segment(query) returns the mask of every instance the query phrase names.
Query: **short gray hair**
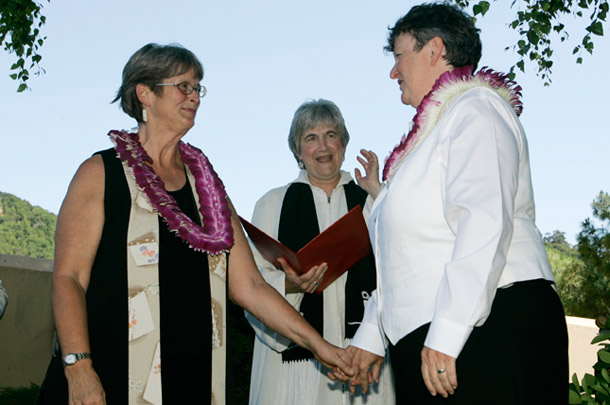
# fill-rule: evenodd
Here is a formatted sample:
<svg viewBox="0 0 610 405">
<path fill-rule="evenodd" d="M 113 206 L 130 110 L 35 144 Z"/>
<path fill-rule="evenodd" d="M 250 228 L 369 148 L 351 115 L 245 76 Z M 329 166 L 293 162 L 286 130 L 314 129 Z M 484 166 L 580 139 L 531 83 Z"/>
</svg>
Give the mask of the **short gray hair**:
<svg viewBox="0 0 610 405">
<path fill-rule="evenodd" d="M 349 141 L 349 134 L 345 125 L 343 117 L 340 110 L 336 104 L 331 101 L 322 99 L 316 100 L 309 100 L 300 105 L 296 111 L 293 118 L 289 133 L 288 140 L 289 147 L 297 161 L 300 161 L 297 155 L 301 153 L 300 146 L 300 139 L 304 132 L 321 125 L 331 125 L 338 133 L 343 147 L 346 148 Z"/>
<path fill-rule="evenodd" d="M 124 112 L 141 123 L 142 119 L 142 105 L 136 94 L 136 88 L 137 84 L 143 84 L 150 88 L 155 94 L 160 95 L 163 91 L 163 86 L 155 86 L 164 79 L 186 73 L 192 69 L 198 80 L 202 80 L 204 72 L 202 64 L 192 52 L 178 44 L 161 45 L 153 43 L 149 43 L 134 53 L 124 67 L 122 75 L 122 83 L 112 104 L 120 99 L 120 105 Z"/>
</svg>

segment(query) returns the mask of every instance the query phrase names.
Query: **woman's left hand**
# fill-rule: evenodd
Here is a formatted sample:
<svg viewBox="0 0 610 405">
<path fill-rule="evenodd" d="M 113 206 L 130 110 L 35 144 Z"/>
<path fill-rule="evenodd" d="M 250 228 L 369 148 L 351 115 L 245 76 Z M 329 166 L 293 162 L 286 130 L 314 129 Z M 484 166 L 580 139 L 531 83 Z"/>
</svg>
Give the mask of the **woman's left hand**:
<svg viewBox="0 0 610 405">
<path fill-rule="evenodd" d="M 331 344 L 320 336 L 315 342 L 309 342 L 305 347 L 313 353 L 315 357 L 322 365 L 331 370 L 336 370 L 344 375 L 348 378 L 355 375 L 355 371 L 352 364 L 348 363 L 344 357 L 344 349 Z M 333 372 L 331 371 L 329 375 Z"/>
<path fill-rule="evenodd" d="M 422 364 L 421 368 L 423 377 L 425 384 L 431 395 L 435 396 L 439 394 L 445 398 L 454 393 L 457 385 L 456 359 L 443 353 L 424 346 L 421 354 Z"/>
<path fill-rule="evenodd" d="M 355 177 L 358 185 L 368 193 L 374 200 L 379 193 L 381 186 L 379 179 L 379 170 L 378 157 L 374 152 L 361 149 L 360 152 L 363 157 L 357 156 L 357 160 L 361 163 L 365 171 L 365 176 L 363 176 L 358 168 L 355 169 Z"/>
<path fill-rule="evenodd" d="M 285 274 L 285 285 L 286 293 L 306 293 L 313 294 L 317 289 L 323 280 L 328 267 L 327 263 L 323 263 L 318 266 L 314 266 L 304 274 L 300 275 L 291 267 L 285 259 L 280 257 L 277 261 L 280 263 Z"/>
</svg>

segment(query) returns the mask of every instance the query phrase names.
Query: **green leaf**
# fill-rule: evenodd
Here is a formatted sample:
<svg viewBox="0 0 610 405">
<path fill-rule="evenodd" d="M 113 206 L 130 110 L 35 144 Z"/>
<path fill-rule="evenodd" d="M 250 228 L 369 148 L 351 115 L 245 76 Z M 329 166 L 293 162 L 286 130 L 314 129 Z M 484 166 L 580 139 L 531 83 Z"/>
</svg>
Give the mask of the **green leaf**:
<svg viewBox="0 0 610 405">
<path fill-rule="evenodd" d="M 572 405 L 573 404 L 582 404 L 581 398 L 580 394 L 577 393 L 571 390 L 570 389 L 568 398 L 569 402 L 568 403 Z"/>
<path fill-rule="evenodd" d="M 604 340 L 610 340 L 610 333 L 603 333 L 605 334 L 600 334 L 595 337 L 591 342 L 591 344 L 595 344 Z"/>
<path fill-rule="evenodd" d="M 606 396 L 609 395 L 608 391 L 605 390 L 602 386 L 598 384 L 595 384 L 591 386 L 595 391 L 602 394 Z"/>
<path fill-rule="evenodd" d="M 583 386 L 584 389 L 586 383 L 587 387 L 588 386 L 595 384 L 595 378 L 593 375 L 589 374 L 585 374 L 585 375 L 582 380 Z"/>
<path fill-rule="evenodd" d="M 17 75 L 16 73 L 14 74 L 8 75 L 12 78 L 11 79 L 15 80 L 17 79 Z"/>
<path fill-rule="evenodd" d="M 17 91 L 19 93 L 24 91 L 27 87 L 26 83 L 21 83 L 18 88 Z"/>
<path fill-rule="evenodd" d="M 610 364 L 610 352 L 609 352 L 604 349 L 600 349 L 597 353 L 601 361 Z"/>
<path fill-rule="evenodd" d="M 572 383 L 577 390 L 580 390 L 580 386 L 578 378 L 576 373 L 574 373 L 572 377 Z"/>
<path fill-rule="evenodd" d="M 586 49 L 589 53 L 590 54 L 592 54 L 594 49 L 594 44 L 595 43 L 591 42 L 587 44 Z"/>
<path fill-rule="evenodd" d="M 607 369 L 602 369 L 601 372 L 602 377 L 608 382 L 610 383 L 610 376 Z"/>
<path fill-rule="evenodd" d="M 603 26 L 601 22 L 598 21 L 593 23 L 588 27 L 585 29 L 589 32 L 590 32 L 595 35 L 602 36 L 603 36 Z"/>
<path fill-rule="evenodd" d="M 539 43 L 540 39 L 536 32 L 532 30 L 530 30 L 529 32 L 528 30 L 527 37 L 528 39 L 531 44 L 536 45 Z"/>
</svg>

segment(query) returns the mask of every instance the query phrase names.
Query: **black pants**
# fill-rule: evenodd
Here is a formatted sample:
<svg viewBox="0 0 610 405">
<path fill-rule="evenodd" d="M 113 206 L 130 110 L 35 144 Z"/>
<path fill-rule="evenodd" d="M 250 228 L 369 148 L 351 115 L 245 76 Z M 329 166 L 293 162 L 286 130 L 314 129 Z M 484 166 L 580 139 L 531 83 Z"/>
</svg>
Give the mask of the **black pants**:
<svg viewBox="0 0 610 405">
<path fill-rule="evenodd" d="M 446 399 L 439 395 L 432 397 L 426 388 L 421 373 L 421 352 L 429 327 L 429 323 L 408 334 L 394 346 L 390 345 L 390 355 L 396 383 L 397 404 L 468 404 L 495 405 L 538 404 L 560 405 L 567 404 L 569 375 L 568 364 L 568 342 L 564 311 L 558 296 L 547 280 L 535 280 L 516 283 L 511 287 L 497 290 L 490 315 L 483 326 L 474 329 L 456 362 L 458 385 L 455 394 Z"/>
</svg>

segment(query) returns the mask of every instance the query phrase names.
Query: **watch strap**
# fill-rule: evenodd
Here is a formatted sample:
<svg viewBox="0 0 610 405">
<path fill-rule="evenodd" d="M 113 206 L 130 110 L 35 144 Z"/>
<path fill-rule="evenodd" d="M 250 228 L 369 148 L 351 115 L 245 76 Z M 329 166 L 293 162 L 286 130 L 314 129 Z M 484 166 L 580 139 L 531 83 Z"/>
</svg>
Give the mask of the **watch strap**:
<svg viewBox="0 0 610 405">
<path fill-rule="evenodd" d="M 81 353 L 69 353 L 61 359 L 64 367 L 72 365 L 79 361 L 83 359 L 90 359 L 91 357 L 90 353 L 83 352 Z"/>
</svg>

